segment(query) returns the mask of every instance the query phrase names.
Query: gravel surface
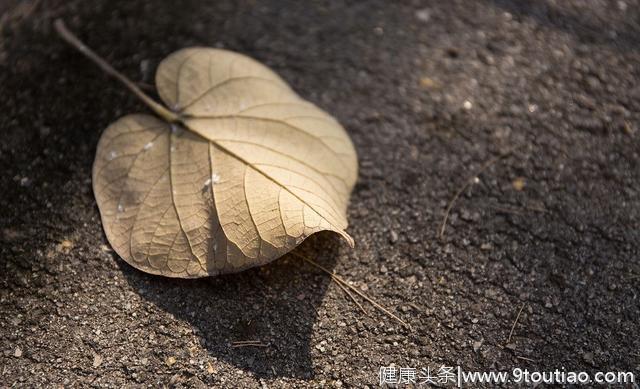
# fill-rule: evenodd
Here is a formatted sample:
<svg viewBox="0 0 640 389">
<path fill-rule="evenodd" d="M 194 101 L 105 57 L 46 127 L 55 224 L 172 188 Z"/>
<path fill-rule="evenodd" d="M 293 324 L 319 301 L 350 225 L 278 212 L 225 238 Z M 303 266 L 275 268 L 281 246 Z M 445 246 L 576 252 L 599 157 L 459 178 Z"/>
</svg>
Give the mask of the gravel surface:
<svg viewBox="0 0 640 389">
<path fill-rule="evenodd" d="M 112 1 L 48 0 L 37 2 L 5 0 L 0 3 L 0 134 L 0 386 L 36 387 L 45 386 L 306 387 L 377 386 L 380 366 L 424 367 L 459 366 L 468 371 L 510 370 L 633 371 L 640 376 L 640 66 L 640 5 L 638 1 L 346 1 Z M 167 279 L 143 274 L 124 263 L 107 247 L 91 188 L 91 168 L 98 137 L 107 125 L 126 113 L 147 112 L 140 102 L 55 36 L 51 22 L 61 16 L 89 45 L 137 82 L 152 84 L 156 64 L 173 50 L 192 45 L 223 47 L 245 53 L 273 67 L 303 96 L 335 115 L 351 134 L 360 158 L 360 176 L 349 211 L 350 229 L 357 246 L 352 250 L 331 233 L 311 237 L 300 250 L 346 278 L 410 324 L 411 331 L 367 305 L 365 316 L 326 275 L 290 256 L 240 274 L 193 281 Z M 442 240 L 437 237 L 448 202 L 469 181 L 452 209 Z M 265 347 L 233 347 L 234 341 L 259 340 Z M 484 165 L 498 156 L 502 156 L 473 179 Z"/>
</svg>

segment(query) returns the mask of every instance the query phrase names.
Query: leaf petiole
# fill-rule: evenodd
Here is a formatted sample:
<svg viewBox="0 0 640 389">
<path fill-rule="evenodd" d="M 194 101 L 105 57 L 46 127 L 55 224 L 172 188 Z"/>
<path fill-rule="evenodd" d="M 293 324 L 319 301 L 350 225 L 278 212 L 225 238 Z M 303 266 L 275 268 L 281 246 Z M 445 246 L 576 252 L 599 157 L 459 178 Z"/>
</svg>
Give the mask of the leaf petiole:
<svg viewBox="0 0 640 389">
<path fill-rule="evenodd" d="M 146 94 L 128 78 L 114 68 L 107 62 L 83 43 L 82 41 L 69 30 L 61 19 L 57 19 L 54 23 L 55 30 L 64 40 L 91 60 L 97 65 L 106 73 L 116 78 L 123 84 L 135 95 L 159 116 L 168 122 L 172 123 L 180 121 L 180 116 L 176 113 L 168 109 L 154 100 Z"/>
</svg>

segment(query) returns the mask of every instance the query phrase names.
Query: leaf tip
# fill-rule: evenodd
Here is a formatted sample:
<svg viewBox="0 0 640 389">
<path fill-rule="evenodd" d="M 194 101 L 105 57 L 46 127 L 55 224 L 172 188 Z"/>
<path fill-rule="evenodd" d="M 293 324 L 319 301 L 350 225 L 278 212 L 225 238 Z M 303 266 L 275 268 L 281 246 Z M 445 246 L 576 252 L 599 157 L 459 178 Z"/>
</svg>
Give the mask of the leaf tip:
<svg viewBox="0 0 640 389">
<path fill-rule="evenodd" d="M 338 233 L 342 236 L 352 249 L 355 247 L 355 243 L 353 238 L 347 233 L 344 231 L 339 231 Z"/>
</svg>

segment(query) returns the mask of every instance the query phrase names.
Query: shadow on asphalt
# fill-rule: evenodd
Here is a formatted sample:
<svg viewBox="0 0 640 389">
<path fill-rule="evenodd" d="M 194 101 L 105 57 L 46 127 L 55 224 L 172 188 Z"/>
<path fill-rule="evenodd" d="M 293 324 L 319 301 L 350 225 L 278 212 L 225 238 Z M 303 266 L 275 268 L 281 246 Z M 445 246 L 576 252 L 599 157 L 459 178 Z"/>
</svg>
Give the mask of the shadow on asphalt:
<svg viewBox="0 0 640 389">
<path fill-rule="evenodd" d="M 300 261 L 297 257 L 288 255 L 263 267 L 251 269 L 240 273 L 195 280 L 170 279 L 146 274 L 118 260 L 125 279 L 142 297 L 193 327 L 201 343 L 213 357 L 264 378 L 287 377 L 310 379 L 314 377 L 310 351 L 311 336 L 317 316 L 317 310 L 325 295 L 331 278 Z M 330 233 L 319 233 L 308 238 L 296 251 L 317 260 L 330 270 L 335 267 L 339 244 L 338 238 Z M 181 336 L 179 328 L 158 328 L 155 330 L 174 338 Z M 234 343 L 244 341 L 259 341 L 264 345 L 239 347 Z"/>
</svg>

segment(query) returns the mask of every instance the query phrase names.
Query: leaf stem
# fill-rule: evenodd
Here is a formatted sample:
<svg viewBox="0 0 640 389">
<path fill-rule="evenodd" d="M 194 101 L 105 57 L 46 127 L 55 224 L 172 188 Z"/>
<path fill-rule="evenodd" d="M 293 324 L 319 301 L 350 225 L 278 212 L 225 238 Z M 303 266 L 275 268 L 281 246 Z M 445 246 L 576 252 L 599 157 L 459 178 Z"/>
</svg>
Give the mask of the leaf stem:
<svg viewBox="0 0 640 389">
<path fill-rule="evenodd" d="M 494 164 L 504 158 L 508 157 L 516 150 L 524 144 L 520 144 L 510 148 L 505 152 L 493 158 L 481 166 L 480 169 L 467 179 L 462 187 L 460 187 L 448 204 L 440 226 L 439 231 L 437 237 L 441 240 L 443 239 L 448 219 L 451 212 L 457 200 L 464 192 L 475 180 L 479 176 L 486 170 Z"/>
<path fill-rule="evenodd" d="M 118 80 L 123 84 L 135 95 L 152 110 L 158 115 L 169 122 L 175 122 L 179 121 L 179 115 L 171 111 L 160 104 L 147 95 L 143 91 L 124 75 L 115 69 L 107 62 L 88 47 L 76 36 L 69 30 L 61 19 L 57 19 L 54 23 L 55 30 L 65 41 L 83 54 L 97 65 L 106 73 L 112 76 Z"/>
<path fill-rule="evenodd" d="M 289 253 L 296 256 L 304 261 L 326 273 L 338 284 L 351 290 L 367 301 L 371 304 L 376 308 L 399 322 L 404 325 L 407 329 L 412 330 L 411 326 L 367 295 L 362 292 L 357 288 L 349 284 L 343 279 L 334 273 L 318 263 L 307 257 L 294 251 Z"/>
</svg>

